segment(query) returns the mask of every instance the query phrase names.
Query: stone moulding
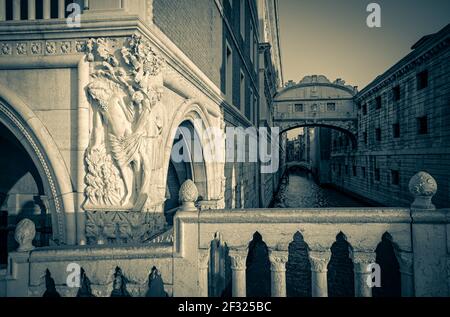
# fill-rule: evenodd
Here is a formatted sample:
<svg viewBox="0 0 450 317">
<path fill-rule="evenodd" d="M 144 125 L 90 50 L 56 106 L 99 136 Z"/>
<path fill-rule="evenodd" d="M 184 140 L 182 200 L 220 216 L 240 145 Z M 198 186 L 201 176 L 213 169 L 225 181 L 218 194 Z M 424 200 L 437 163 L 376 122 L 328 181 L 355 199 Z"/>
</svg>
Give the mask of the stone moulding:
<svg viewBox="0 0 450 317">
<path fill-rule="evenodd" d="M 164 215 L 160 213 L 149 213 L 130 211 L 86 211 L 86 236 L 88 244 L 125 243 L 141 243 L 154 237 L 155 235 L 163 233 L 167 229 Z"/>
<path fill-rule="evenodd" d="M 333 209 L 269 209 L 263 210 L 251 209 L 244 211 L 239 210 L 213 211 L 205 211 L 199 214 L 199 218 L 191 219 L 203 223 L 411 223 L 410 210 L 401 208 L 335 208 Z M 184 218 L 183 221 L 190 221 Z"/>
</svg>

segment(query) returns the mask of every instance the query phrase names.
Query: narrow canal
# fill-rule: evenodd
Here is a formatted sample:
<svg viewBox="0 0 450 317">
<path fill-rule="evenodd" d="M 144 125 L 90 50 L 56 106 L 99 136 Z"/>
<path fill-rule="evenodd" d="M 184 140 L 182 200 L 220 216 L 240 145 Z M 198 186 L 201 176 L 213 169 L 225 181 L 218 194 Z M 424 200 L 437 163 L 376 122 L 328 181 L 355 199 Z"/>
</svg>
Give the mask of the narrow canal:
<svg viewBox="0 0 450 317">
<path fill-rule="evenodd" d="M 291 169 L 283 179 L 273 204 L 274 208 L 314 208 L 337 207 L 367 207 L 372 206 L 370 204 L 352 197 L 328 186 L 321 186 L 316 183 L 312 174 L 306 170 L 298 169 Z"/>
</svg>

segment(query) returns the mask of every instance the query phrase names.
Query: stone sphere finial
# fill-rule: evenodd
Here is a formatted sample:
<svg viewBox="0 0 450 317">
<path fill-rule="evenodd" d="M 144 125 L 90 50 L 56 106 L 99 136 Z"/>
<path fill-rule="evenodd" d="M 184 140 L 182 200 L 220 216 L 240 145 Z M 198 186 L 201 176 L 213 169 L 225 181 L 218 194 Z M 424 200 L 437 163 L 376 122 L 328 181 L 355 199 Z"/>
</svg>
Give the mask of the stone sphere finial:
<svg viewBox="0 0 450 317">
<path fill-rule="evenodd" d="M 29 219 L 24 219 L 20 221 L 16 227 L 15 232 L 15 239 L 19 245 L 18 249 L 16 250 L 19 252 L 27 252 L 32 250 L 35 248 L 32 244 L 33 239 L 35 238 L 36 232 L 35 226 L 34 222 Z"/>
<path fill-rule="evenodd" d="M 410 192 L 415 198 L 411 208 L 424 209 L 435 209 L 435 207 L 432 203 L 431 198 L 436 194 L 437 190 L 437 184 L 435 180 L 431 175 L 423 171 L 418 173 L 412 177 L 409 183 L 409 188 Z"/>
<path fill-rule="evenodd" d="M 194 204 L 195 202 L 198 198 L 198 191 L 197 187 L 193 181 L 189 179 L 188 178 L 181 186 L 179 192 L 179 197 L 181 204 L 182 202 L 181 210 L 184 211 L 196 211 L 197 209 Z"/>
</svg>

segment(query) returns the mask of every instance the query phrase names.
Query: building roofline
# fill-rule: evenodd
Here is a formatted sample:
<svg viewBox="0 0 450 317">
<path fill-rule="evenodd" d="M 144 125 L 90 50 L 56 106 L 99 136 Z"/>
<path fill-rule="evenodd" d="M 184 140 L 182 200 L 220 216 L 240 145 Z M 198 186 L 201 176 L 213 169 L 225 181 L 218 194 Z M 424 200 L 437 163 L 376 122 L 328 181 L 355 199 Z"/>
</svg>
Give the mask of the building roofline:
<svg viewBox="0 0 450 317">
<path fill-rule="evenodd" d="M 409 65 L 421 56 L 434 49 L 438 46 L 443 43 L 448 43 L 450 38 L 450 24 L 447 24 L 446 26 L 436 33 L 424 36 L 421 38 L 411 47 L 412 51 L 392 66 L 382 74 L 378 76 L 358 93 L 355 97 L 357 98 L 361 98 L 372 90 L 378 86 L 382 86 L 384 82 L 388 80 L 397 73 Z"/>
</svg>

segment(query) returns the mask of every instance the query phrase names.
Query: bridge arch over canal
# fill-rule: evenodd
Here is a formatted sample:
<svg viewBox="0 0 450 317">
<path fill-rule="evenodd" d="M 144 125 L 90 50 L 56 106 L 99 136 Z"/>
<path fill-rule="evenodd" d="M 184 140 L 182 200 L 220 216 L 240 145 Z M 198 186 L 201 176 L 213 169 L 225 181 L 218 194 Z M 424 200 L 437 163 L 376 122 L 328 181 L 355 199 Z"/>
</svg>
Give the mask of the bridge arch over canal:
<svg viewBox="0 0 450 317">
<path fill-rule="evenodd" d="M 338 79 L 332 82 L 324 76 L 320 75 L 305 76 L 299 83 L 288 82 L 284 88 L 278 92 L 275 98 L 274 113 L 274 125 L 280 128 L 280 134 L 296 128 L 305 127 L 320 127 L 333 129 L 342 132 L 349 137 L 354 147 L 356 147 L 357 115 L 357 110 L 353 99 L 357 91 L 357 87 L 346 85 L 344 80 Z"/>
</svg>

